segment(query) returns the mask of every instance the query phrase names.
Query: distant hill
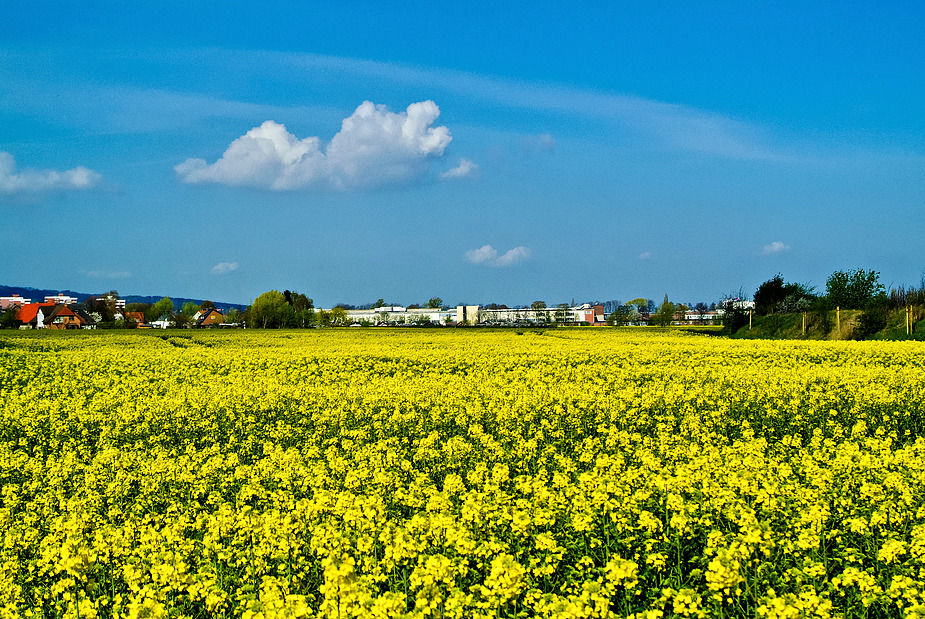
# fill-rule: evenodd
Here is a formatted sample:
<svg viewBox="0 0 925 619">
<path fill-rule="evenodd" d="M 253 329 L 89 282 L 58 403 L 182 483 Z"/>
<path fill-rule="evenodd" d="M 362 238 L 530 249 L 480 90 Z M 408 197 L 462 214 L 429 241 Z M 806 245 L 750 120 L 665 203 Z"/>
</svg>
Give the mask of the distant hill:
<svg viewBox="0 0 925 619">
<path fill-rule="evenodd" d="M 0 296 L 10 296 L 17 295 L 37 301 L 43 301 L 45 296 L 62 294 L 77 298 L 80 303 L 92 296 L 98 296 L 109 291 L 103 291 L 92 293 L 79 292 L 65 289 L 40 289 L 29 287 L 23 287 L 0 285 Z M 167 295 L 119 295 L 129 303 L 155 303 L 165 296 L 169 296 L 179 310 L 188 301 L 200 306 L 205 299 L 197 299 L 178 297 Z M 213 301 L 218 309 L 226 309 L 235 308 L 243 311 L 248 306 L 239 304 Z"/>
</svg>

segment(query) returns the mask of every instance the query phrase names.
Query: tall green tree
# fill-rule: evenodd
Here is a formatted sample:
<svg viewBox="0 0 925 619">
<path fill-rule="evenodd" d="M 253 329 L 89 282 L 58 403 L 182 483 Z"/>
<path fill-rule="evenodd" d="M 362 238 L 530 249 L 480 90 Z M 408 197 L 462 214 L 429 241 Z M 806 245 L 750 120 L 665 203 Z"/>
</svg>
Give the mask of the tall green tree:
<svg viewBox="0 0 925 619">
<path fill-rule="evenodd" d="M 830 275 L 826 283 L 826 295 L 832 304 L 843 309 L 861 309 L 873 298 L 885 293 L 884 287 L 879 281 L 879 272 L 871 270 L 858 269 L 846 271 L 837 271 Z"/>
<path fill-rule="evenodd" d="M 889 319 L 890 307 L 889 297 L 883 292 L 874 296 L 866 302 L 863 313 L 859 317 L 852 334 L 854 339 L 865 339 L 886 328 Z"/>
<path fill-rule="evenodd" d="M 275 328 L 279 327 L 282 316 L 282 308 L 286 303 L 284 295 L 280 292 L 275 290 L 271 290 L 261 294 L 257 297 L 252 305 L 247 308 L 246 315 L 246 319 L 248 327 L 265 328 Z"/>
<path fill-rule="evenodd" d="M 703 302 L 697 302 L 693 308 L 698 316 L 700 324 L 704 323 L 705 316 L 709 309 L 707 305 Z"/>
<path fill-rule="evenodd" d="M 109 303 L 105 298 L 97 296 L 92 296 L 86 299 L 85 304 L 88 312 L 98 314 L 99 316 L 98 323 L 112 323 L 114 320 L 115 307 L 114 303 Z"/>
<path fill-rule="evenodd" d="M 315 323 L 315 313 L 313 300 L 304 294 L 298 293 L 293 291 L 292 296 L 293 301 L 292 306 L 295 312 L 295 318 L 300 328 L 312 327 Z"/>
<path fill-rule="evenodd" d="M 183 312 L 175 312 L 170 319 L 170 325 L 176 328 L 185 328 L 189 326 L 192 320 L 191 316 Z"/>
<path fill-rule="evenodd" d="M 755 311 L 759 314 L 772 314 L 777 313 L 779 307 L 786 295 L 785 284 L 781 275 L 779 273 L 772 278 L 762 283 L 757 289 L 754 295 Z"/>
<path fill-rule="evenodd" d="M 146 319 L 150 322 L 157 320 L 161 317 L 164 316 L 170 317 L 173 313 L 175 308 L 172 300 L 168 297 L 165 297 L 153 304 L 148 312 L 146 312 Z"/>
<path fill-rule="evenodd" d="M 125 307 L 125 314 L 131 313 L 134 314 L 138 313 L 142 314 L 143 319 L 139 322 L 150 322 L 151 308 L 154 306 L 150 303 L 135 302 L 131 303 L 127 303 Z M 136 326 L 137 322 L 135 322 Z"/>
<path fill-rule="evenodd" d="M 808 305 L 809 301 L 814 297 L 811 287 L 802 284 L 785 282 L 779 273 L 772 278 L 761 284 L 756 291 L 753 298 L 755 305 L 755 310 L 757 314 L 766 315 L 798 311 L 800 307 Z"/>
<path fill-rule="evenodd" d="M 622 305 L 618 305 L 614 311 L 607 316 L 607 324 L 612 326 L 621 325 L 625 325 L 640 320 L 641 316 L 637 308 L 634 304 L 626 304 Z"/>
<path fill-rule="evenodd" d="M 235 308 L 231 308 L 226 311 L 224 315 L 224 323 L 229 324 L 235 325 L 239 323 L 243 319 L 243 315 L 241 311 Z"/>
<path fill-rule="evenodd" d="M 199 306 L 192 302 L 188 301 L 183 304 L 180 314 L 181 313 L 191 319 L 199 310 Z"/>
<path fill-rule="evenodd" d="M 733 334 L 741 328 L 749 323 L 749 314 L 742 300 L 744 296 L 744 290 L 740 288 L 740 290 L 725 297 L 718 305 L 718 309 L 722 310 L 723 314 L 722 316 L 723 332 L 727 334 Z"/>
<path fill-rule="evenodd" d="M 669 301 L 667 293 L 662 303 L 659 307 L 656 312 L 652 314 L 650 319 L 652 323 L 658 326 L 666 326 L 671 324 L 676 310 L 675 304 Z"/>
<path fill-rule="evenodd" d="M 0 310 L 0 328 L 16 328 L 18 325 L 16 318 L 19 308 L 15 306 L 11 306 L 4 310 Z"/>
<path fill-rule="evenodd" d="M 292 292 L 292 303 L 293 307 L 297 310 L 305 310 L 314 308 L 313 299 L 312 299 L 303 294 L 295 292 Z"/>
<path fill-rule="evenodd" d="M 330 314 L 331 326 L 345 326 L 349 325 L 348 320 L 347 310 L 342 307 L 336 307 L 331 310 Z"/>
</svg>

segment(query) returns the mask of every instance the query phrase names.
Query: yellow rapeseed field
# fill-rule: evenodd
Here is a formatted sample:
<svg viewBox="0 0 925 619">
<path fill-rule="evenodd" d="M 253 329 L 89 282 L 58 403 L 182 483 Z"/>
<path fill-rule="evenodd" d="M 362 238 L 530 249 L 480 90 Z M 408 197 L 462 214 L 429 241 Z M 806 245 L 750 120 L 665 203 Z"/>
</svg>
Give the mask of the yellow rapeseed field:
<svg viewBox="0 0 925 619">
<path fill-rule="evenodd" d="M 644 329 L 585 329 L 526 331 L 357 329 L 286 332 L 0 333 L 0 616 L 6 617 L 558 617 L 925 617 L 925 350 L 917 343 L 734 341 Z"/>
</svg>

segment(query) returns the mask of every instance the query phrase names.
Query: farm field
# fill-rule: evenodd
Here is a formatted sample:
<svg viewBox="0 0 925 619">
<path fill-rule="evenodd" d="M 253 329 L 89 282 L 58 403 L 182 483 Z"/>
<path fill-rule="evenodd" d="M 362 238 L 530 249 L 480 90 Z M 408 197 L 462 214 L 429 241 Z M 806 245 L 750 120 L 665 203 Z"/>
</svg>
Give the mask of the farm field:
<svg viewBox="0 0 925 619">
<path fill-rule="evenodd" d="M 925 617 L 925 349 L 916 342 L 742 341 L 652 330 L 587 328 L 534 331 L 367 329 L 297 331 L 0 333 L 0 616 L 69 617 L 627 617 Z"/>
</svg>

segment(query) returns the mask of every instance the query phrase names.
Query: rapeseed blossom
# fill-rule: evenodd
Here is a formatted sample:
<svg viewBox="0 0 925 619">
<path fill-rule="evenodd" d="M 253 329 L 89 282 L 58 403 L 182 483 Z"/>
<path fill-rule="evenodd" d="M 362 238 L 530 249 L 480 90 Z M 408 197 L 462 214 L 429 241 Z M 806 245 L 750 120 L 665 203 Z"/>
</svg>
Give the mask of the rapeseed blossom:
<svg viewBox="0 0 925 619">
<path fill-rule="evenodd" d="M 925 617 L 925 358 L 916 342 L 782 342 L 734 341 L 637 329 L 558 329 L 539 334 L 448 329 L 174 333 L 0 333 L 0 617 L 383 617 L 424 618 L 515 617 Z"/>
</svg>

